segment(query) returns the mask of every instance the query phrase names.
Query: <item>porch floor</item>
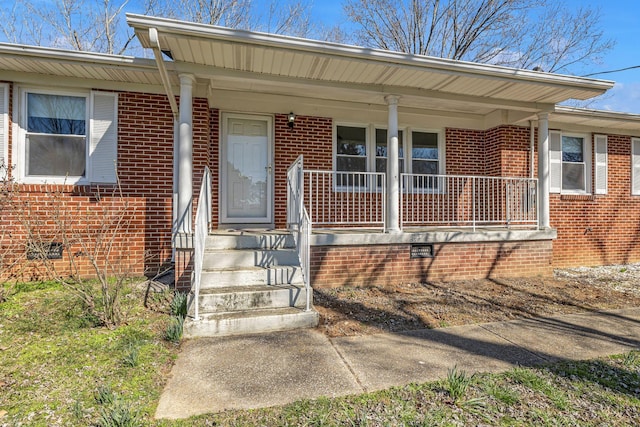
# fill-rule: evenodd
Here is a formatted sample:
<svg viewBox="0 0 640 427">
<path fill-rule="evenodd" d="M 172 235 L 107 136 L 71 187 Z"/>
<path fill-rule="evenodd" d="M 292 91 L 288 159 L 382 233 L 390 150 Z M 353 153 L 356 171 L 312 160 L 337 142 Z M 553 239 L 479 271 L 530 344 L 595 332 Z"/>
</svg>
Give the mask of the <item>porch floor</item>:
<svg viewBox="0 0 640 427">
<path fill-rule="evenodd" d="M 387 233 L 378 228 L 374 229 L 358 228 L 316 228 L 312 229 L 311 246 L 353 245 L 388 244 L 432 243 L 495 242 L 534 240 L 551 240 L 557 238 L 556 229 L 530 229 L 511 227 L 478 227 L 474 229 L 466 227 L 410 227 L 398 233 Z M 288 229 L 274 229 L 254 227 L 223 229 L 211 230 L 210 235 L 279 235 L 288 233 Z"/>
</svg>

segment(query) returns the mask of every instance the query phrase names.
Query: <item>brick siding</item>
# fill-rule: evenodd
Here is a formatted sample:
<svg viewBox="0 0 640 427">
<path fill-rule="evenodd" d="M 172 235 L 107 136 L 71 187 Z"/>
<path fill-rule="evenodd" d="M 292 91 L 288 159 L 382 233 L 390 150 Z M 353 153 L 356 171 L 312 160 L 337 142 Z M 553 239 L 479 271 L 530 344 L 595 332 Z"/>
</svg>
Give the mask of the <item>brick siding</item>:
<svg viewBox="0 0 640 427">
<path fill-rule="evenodd" d="M 330 246 L 313 247 L 311 255 L 311 280 L 315 287 L 360 286 L 423 282 L 428 281 L 449 281 L 501 277 L 521 277 L 551 274 L 552 241 L 539 241 L 508 242 L 496 243 L 450 243 L 433 245 L 434 258 L 410 258 L 410 245 Z"/>
<path fill-rule="evenodd" d="M 98 226 L 96 214 L 101 212 L 104 218 L 119 212 L 124 205 L 128 208 L 127 219 L 129 225 L 125 233 L 116 239 L 116 245 L 125 248 L 131 274 L 153 273 L 158 266 L 171 260 L 171 242 L 174 120 L 167 98 L 163 95 L 123 92 L 118 95 L 118 171 L 120 186 L 71 185 L 20 185 L 16 187 L 19 196 L 16 201 L 28 207 L 28 211 L 3 214 L 0 220 L 4 230 L 10 230 L 11 245 L 16 245 L 24 254 L 27 226 L 25 229 L 26 212 L 30 215 L 33 224 L 38 224 L 42 240 L 55 239 L 53 231 L 55 227 L 52 210 L 58 205 L 64 208 L 66 214 L 72 215 L 76 229 L 87 229 L 87 233 L 95 232 Z M 206 99 L 194 99 L 193 122 L 194 193 L 196 201 L 204 165 L 211 163 L 210 150 L 210 113 Z M 43 272 L 41 263 L 34 261 L 20 267 L 20 279 L 37 279 Z M 68 250 L 76 257 L 81 275 L 91 275 L 92 271 L 87 260 L 76 245 Z M 64 260 L 55 263 L 57 268 L 64 269 L 69 260 L 66 254 Z M 11 138 L 10 151 L 15 141 Z"/>
<path fill-rule="evenodd" d="M 576 196 L 550 194 L 550 206 L 551 226 L 558 229 L 558 237 L 554 244 L 554 266 L 559 267 L 604 265 L 640 262 L 640 196 L 631 196 L 631 136 L 608 135 L 608 193 L 604 195 Z"/>
</svg>

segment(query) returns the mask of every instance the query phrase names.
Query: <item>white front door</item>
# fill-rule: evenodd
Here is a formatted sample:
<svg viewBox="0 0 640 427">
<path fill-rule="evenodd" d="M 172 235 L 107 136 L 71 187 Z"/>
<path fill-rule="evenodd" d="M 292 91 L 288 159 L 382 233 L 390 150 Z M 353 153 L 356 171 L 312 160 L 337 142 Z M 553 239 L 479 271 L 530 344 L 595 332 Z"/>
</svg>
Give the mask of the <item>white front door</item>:
<svg viewBox="0 0 640 427">
<path fill-rule="evenodd" d="M 241 224 L 247 223 L 254 224 L 273 224 L 272 203 L 272 163 L 272 117 L 232 114 L 223 114 L 222 118 L 223 130 L 223 141 L 221 155 L 222 190 L 221 195 L 221 222 Z"/>
</svg>

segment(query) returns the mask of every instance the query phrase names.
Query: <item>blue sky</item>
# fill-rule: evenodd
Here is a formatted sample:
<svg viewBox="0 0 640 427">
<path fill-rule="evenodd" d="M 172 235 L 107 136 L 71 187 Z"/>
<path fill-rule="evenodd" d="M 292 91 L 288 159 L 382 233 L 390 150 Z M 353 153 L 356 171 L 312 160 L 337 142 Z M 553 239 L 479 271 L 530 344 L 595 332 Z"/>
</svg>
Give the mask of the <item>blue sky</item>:
<svg viewBox="0 0 640 427">
<path fill-rule="evenodd" d="M 563 0 L 568 7 L 575 8 L 588 5 L 601 10 L 601 27 L 606 37 L 615 41 L 615 46 L 603 59 L 603 63 L 598 66 L 594 66 L 591 72 L 606 71 L 640 65 L 640 0 Z M 591 108 L 636 113 L 640 114 L 640 68 L 631 70 L 608 74 L 601 74 L 592 77 L 616 81 L 615 87 L 602 97 L 597 99 L 587 106 Z M 342 19 L 342 9 L 340 0 L 317 0 L 312 7 L 314 15 L 328 24 Z"/>
<path fill-rule="evenodd" d="M 606 35 L 615 41 L 616 45 L 613 49 L 605 58 L 600 70 L 605 71 L 640 65 L 640 2 L 636 0 L 593 0 L 588 2 L 584 2 L 600 8 L 602 16 L 602 27 Z M 616 81 L 616 86 L 607 94 L 596 102 L 595 108 L 617 111 L 640 113 L 640 68 L 616 73 L 598 75 L 593 77 Z M 577 5 L 583 3 L 578 0 L 570 0 L 569 3 Z"/>
</svg>

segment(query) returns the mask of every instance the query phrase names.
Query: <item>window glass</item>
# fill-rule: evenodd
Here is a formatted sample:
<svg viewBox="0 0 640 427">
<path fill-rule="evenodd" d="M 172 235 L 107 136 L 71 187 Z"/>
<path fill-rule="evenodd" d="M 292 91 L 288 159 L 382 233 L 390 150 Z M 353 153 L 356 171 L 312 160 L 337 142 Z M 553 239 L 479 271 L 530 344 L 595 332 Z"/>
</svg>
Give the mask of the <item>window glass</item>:
<svg viewBox="0 0 640 427">
<path fill-rule="evenodd" d="M 337 126 L 337 147 L 336 166 L 337 172 L 335 180 L 337 186 L 364 186 L 365 182 L 365 177 L 351 173 L 338 173 L 341 172 L 367 172 L 367 151 L 366 128 L 361 127 L 341 126 Z"/>
<path fill-rule="evenodd" d="M 562 189 L 570 191 L 586 191 L 586 186 L 584 156 L 584 137 L 568 136 L 562 135 Z"/>
<path fill-rule="evenodd" d="M 367 152 L 366 147 L 366 129 L 364 128 L 341 126 L 337 126 L 337 155 L 366 156 Z"/>
<path fill-rule="evenodd" d="M 28 119 L 27 128 L 27 132 L 54 134 L 79 135 L 85 135 L 86 101 L 84 97 L 65 96 L 29 93 L 27 103 Z"/>
<path fill-rule="evenodd" d="M 86 167 L 86 97 L 28 93 L 27 97 L 26 150 L 26 176 L 84 176 Z"/>
<path fill-rule="evenodd" d="M 413 174 L 438 175 L 439 169 L 438 134 L 429 132 L 417 132 L 412 132 L 412 160 L 411 165 Z M 437 186 L 437 182 L 432 180 L 427 181 L 423 180 L 419 180 L 418 187 L 429 188 L 435 189 Z"/>
<path fill-rule="evenodd" d="M 387 158 L 387 129 L 376 129 L 376 172 L 386 172 Z M 399 167 L 399 172 L 404 173 L 404 162 L 403 133 L 400 129 L 398 133 Z"/>
<path fill-rule="evenodd" d="M 412 159 L 421 159 L 438 160 L 438 133 L 418 132 L 412 132 Z"/>
<path fill-rule="evenodd" d="M 583 162 L 584 160 L 583 151 L 584 141 L 582 137 L 562 136 L 562 152 L 563 162 Z"/>
</svg>

